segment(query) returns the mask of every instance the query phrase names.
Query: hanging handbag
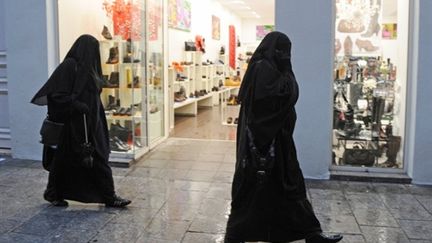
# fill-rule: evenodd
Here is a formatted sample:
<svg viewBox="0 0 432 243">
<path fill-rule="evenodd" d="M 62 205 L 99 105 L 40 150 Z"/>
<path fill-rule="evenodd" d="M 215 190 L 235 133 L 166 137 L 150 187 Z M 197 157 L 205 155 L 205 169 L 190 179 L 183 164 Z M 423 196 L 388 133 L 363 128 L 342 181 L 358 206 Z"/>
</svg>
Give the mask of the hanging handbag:
<svg viewBox="0 0 432 243">
<path fill-rule="evenodd" d="M 41 143 L 48 146 L 57 146 L 59 143 L 60 137 L 63 130 L 64 125 L 63 123 L 55 122 L 50 120 L 48 115 L 47 115 L 42 124 L 40 131 L 41 138 L 40 143 Z"/>
<path fill-rule="evenodd" d="M 355 142 L 353 147 L 351 148 L 346 148 L 343 154 L 343 163 L 348 165 L 365 166 L 371 166 L 374 164 L 375 160 L 375 155 L 376 151 L 374 149 L 370 149 L 366 148 L 365 143 Z"/>
<path fill-rule="evenodd" d="M 185 51 L 196 51 L 197 49 L 194 41 L 186 41 L 185 44 Z"/>
</svg>

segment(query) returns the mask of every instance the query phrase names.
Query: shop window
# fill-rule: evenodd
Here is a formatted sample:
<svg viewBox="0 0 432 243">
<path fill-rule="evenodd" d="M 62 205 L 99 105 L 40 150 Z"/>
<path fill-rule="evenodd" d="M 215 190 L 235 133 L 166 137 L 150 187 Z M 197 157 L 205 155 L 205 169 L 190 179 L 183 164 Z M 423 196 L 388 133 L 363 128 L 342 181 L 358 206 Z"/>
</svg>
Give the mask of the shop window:
<svg viewBox="0 0 432 243">
<path fill-rule="evenodd" d="M 405 104 L 406 86 L 409 1 L 387 0 L 335 0 L 336 15 L 335 28 L 334 96 L 333 127 L 333 164 L 339 168 L 343 167 L 384 168 L 403 168 L 403 147 L 405 120 Z"/>
<path fill-rule="evenodd" d="M 120 162 L 126 159 L 136 159 L 143 155 L 151 144 L 164 137 L 164 99 L 163 26 L 163 0 L 77 0 L 73 1 L 65 0 L 58 0 L 59 32 L 59 45 L 60 61 L 64 57 L 76 38 L 83 34 L 90 34 L 99 39 L 103 77 L 104 82 L 101 99 L 105 109 L 110 138 L 111 155 L 114 161 L 118 158 Z"/>
</svg>

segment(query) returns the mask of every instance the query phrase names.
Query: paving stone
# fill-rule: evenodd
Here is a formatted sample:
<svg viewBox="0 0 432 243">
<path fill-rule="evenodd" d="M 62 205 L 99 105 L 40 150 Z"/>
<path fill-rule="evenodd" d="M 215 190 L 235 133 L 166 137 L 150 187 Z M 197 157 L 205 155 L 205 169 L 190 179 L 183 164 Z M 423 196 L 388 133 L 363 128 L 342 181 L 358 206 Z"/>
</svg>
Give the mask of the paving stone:
<svg viewBox="0 0 432 243">
<path fill-rule="evenodd" d="M 231 183 L 217 183 L 213 182 L 206 196 L 208 198 L 215 198 L 226 199 L 231 200 Z"/>
<path fill-rule="evenodd" d="M 188 175 L 189 170 L 185 169 L 163 169 L 159 175 L 158 174 L 158 178 L 165 179 L 176 179 L 183 180 L 187 178 L 187 173 Z"/>
<path fill-rule="evenodd" d="M 170 160 L 172 161 L 168 161 L 165 167 L 165 169 L 181 169 L 188 170 L 192 168 L 192 166 L 197 162 L 193 161 L 186 161 L 174 160 Z"/>
<path fill-rule="evenodd" d="M 354 217 L 355 216 L 347 215 L 336 214 L 332 215 L 322 215 L 317 213 L 317 217 L 319 220 L 321 224 L 323 231 L 330 232 L 346 233 L 353 234 L 361 234 L 360 229 Z"/>
<path fill-rule="evenodd" d="M 342 241 L 339 242 L 342 243 L 366 243 L 366 241 L 365 241 L 363 236 L 362 235 L 358 235 L 344 234 L 343 237 Z"/>
<path fill-rule="evenodd" d="M 432 214 L 432 196 L 423 196 L 417 195 L 415 196 L 416 198 L 420 203 L 428 212 Z"/>
<path fill-rule="evenodd" d="M 355 193 L 372 193 L 377 192 L 372 184 L 373 183 L 363 182 L 343 181 L 340 182 L 341 186 L 341 187 L 346 194 Z"/>
<path fill-rule="evenodd" d="M 219 182 L 226 183 L 232 183 L 234 174 L 231 172 L 218 171 L 214 177 L 213 176 L 213 181 L 216 182 L 221 183 Z"/>
<path fill-rule="evenodd" d="M 182 180 L 177 180 L 174 182 L 174 186 L 176 189 L 190 191 L 195 191 L 208 192 L 210 188 L 211 183 L 209 182 L 190 181 Z"/>
<path fill-rule="evenodd" d="M 178 240 L 171 240 L 159 239 L 148 236 L 144 234 L 142 234 L 138 239 L 136 242 L 139 243 L 180 243 L 180 241 Z"/>
<path fill-rule="evenodd" d="M 12 231 L 16 233 L 28 234 L 46 237 L 55 232 L 60 226 L 65 225 L 71 220 L 71 218 L 52 215 L 40 214 L 33 217 Z"/>
<path fill-rule="evenodd" d="M 432 239 L 431 241 L 427 240 L 410 240 L 411 243 L 432 243 Z"/>
<path fill-rule="evenodd" d="M 149 178 L 154 178 L 158 176 L 161 171 L 161 169 L 159 168 L 148 168 L 138 167 L 134 169 L 127 175 L 132 177 Z"/>
<path fill-rule="evenodd" d="M 220 171 L 226 172 L 230 172 L 230 173 L 234 174 L 235 168 L 235 164 L 227 163 L 221 163 L 220 167 L 217 169 Z"/>
<path fill-rule="evenodd" d="M 198 212 L 197 208 L 192 207 L 188 204 L 180 203 L 166 203 L 162 208 L 157 214 L 156 217 L 164 220 L 171 221 L 192 221 L 194 217 L 195 218 L 198 213 Z"/>
<path fill-rule="evenodd" d="M 407 189 L 408 189 L 410 194 L 419 195 L 427 195 L 432 196 L 432 186 L 428 185 L 406 185 Z"/>
<path fill-rule="evenodd" d="M 213 171 L 214 171 L 218 170 L 221 164 L 222 163 L 214 162 L 202 162 L 202 160 L 200 160 L 200 161 L 193 164 L 191 168 L 193 170 Z"/>
<path fill-rule="evenodd" d="M 344 196 L 343 192 L 342 192 L 338 190 L 334 190 L 316 189 L 309 189 L 310 194 L 312 199 L 327 200 L 345 200 L 345 196 Z"/>
<path fill-rule="evenodd" d="M 222 163 L 224 161 L 225 155 L 224 153 L 200 153 L 198 157 L 197 161 L 204 162 L 215 162 Z"/>
<path fill-rule="evenodd" d="M 305 182 L 307 188 L 320 189 L 324 189 L 341 190 L 341 185 L 339 181 L 323 180 L 318 180 L 306 179 Z"/>
<path fill-rule="evenodd" d="M 10 219 L 0 218 L 0 235 L 6 233 L 10 231 L 22 223 L 23 222 L 21 222 L 17 220 Z"/>
<path fill-rule="evenodd" d="M 406 233 L 409 238 L 412 239 L 432 240 L 432 221 L 424 221 L 404 220 L 400 220 L 400 224 L 402 228 Z"/>
<path fill-rule="evenodd" d="M 141 167 L 158 168 L 164 168 L 168 165 L 169 161 L 167 160 L 150 159 L 146 159 L 146 160 L 141 161 L 136 164 L 137 167 Z M 159 148 L 158 150 L 160 151 Z"/>
<path fill-rule="evenodd" d="M 143 229 L 149 224 L 156 213 L 149 210 L 134 208 L 127 208 L 120 213 L 111 220 L 110 223 L 116 224 L 120 224 L 129 225 L 131 224 L 139 226 L 143 228 Z"/>
<path fill-rule="evenodd" d="M 312 200 L 311 201 L 312 205 L 315 212 L 325 215 L 331 215 L 338 214 L 351 215 L 353 214 L 351 209 L 347 201 L 339 200 L 328 200 L 314 199 Z"/>
<path fill-rule="evenodd" d="M 366 242 L 371 243 L 393 242 L 396 243 L 408 243 L 410 242 L 406 236 L 400 228 L 381 227 L 371 226 L 361 226 L 361 229 L 366 240 Z"/>
<path fill-rule="evenodd" d="M 18 233 L 5 233 L 7 234 L 0 235 L 0 242 L 9 243 L 34 243 L 46 243 L 48 238 L 39 236 L 33 235 L 24 234 Z"/>
<path fill-rule="evenodd" d="M 223 239 L 224 237 L 223 235 L 211 234 L 199 233 L 191 232 L 187 232 L 182 242 L 183 243 L 211 243 L 209 242 L 216 243 L 223 243 Z"/>
<path fill-rule="evenodd" d="M 145 230 L 145 234 L 149 237 L 166 240 L 181 241 L 190 225 L 190 221 L 170 221 L 163 219 L 159 218 L 155 218 L 151 223 Z"/>
<path fill-rule="evenodd" d="M 356 209 L 353 211 L 359 225 L 376 226 L 395 227 L 399 227 L 399 224 L 389 211 L 385 209 L 369 209 L 359 208 L 361 209 Z"/>
<path fill-rule="evenodd" d="M 394 217 L 398 219 L 426 220 L 432 220 L 432 215 L 424 209 L 424 208 L 416 199 L 413 195 L 405 194 L 381 194 L 381 198 L 382 198 L 384 202 L 389 208 Z"/>
<path fill-rule="evenodd" d="M 385 183 L 376 183 L 372 185 L 374 189 L 377 193 L 391 193 L 402 194 L 409 193 L 409 189 L 403 184 Z"/>
<path fill-rule="evenodd" d="M 127 242 L 137 242 L 137 240 L 144 230 L 142 226 L 140 226 L 133 224 L 119 224 L 107 223 L 103 228 L 99 230 L 97 234 L 92 238 L 90 242 Z"/>
<path fill-rule="evenodd" d="M 47 242 L 54 243 L 68 243 L 72 242 L 77 243 L 87 243 L 98 233 L 95 231 L 89 231 L 88 229 L 74 230 L 64 229 L 60 229 L 52 235 L 48 240 Z"/>
<path fill-rule="evenodd" d="M 224 217 L 230 213 L 231 204 L 231 200 L 217 199 L 204 199 L 201 204 L 199 208 L 198 213 L 200 216 L 204 216 L 210 218 L 217 218 Z"/>
<path fill-rule="evenodd" d="M 358 209 L 387 209 L 387 208 L 380 195 L 375 193 L 356 193 L 354 194 L 347 194 L 346 197 L 348 201 L 348 202 L 353 210 Z"/>
<path fill-rule="evenodd" d="M 225 233 L 227 222 L 228 219 L 226 218 L 219 219 L 199 216 L 194 219 L 188 231 L 195 232 L 214 234 L 221 234 Z"/>
<path fill-rule="evenodd" d="M 186 180 L 199 181 L 211 182 L 213 181 L 213 177 L 216 175 L 216 171 L 204 171 L 194 170 L 190 170 L 186 176 L 185 178 Z"/>
</svg>

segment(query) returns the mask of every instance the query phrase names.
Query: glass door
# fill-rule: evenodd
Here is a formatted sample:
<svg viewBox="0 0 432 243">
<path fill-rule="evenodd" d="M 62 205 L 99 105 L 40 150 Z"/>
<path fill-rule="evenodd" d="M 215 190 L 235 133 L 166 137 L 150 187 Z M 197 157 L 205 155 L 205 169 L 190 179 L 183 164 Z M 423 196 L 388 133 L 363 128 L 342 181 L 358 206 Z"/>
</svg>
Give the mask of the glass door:
<svg viewBox="0 0 432 243">
<path fill-rule="evenodd" d="M 147 83 L 148 91 L 147 89 L 148 105 L 148 136 L 150 145 L 156 142 L 165 135 L 164 114 L 165 114 L 164 107 L 164 96 L 165 92 L 164 87 L 164 43 L 163 20 L 163 0 L 147 0 L 146 12 L 147 16 L 147 53 Z"/>
</svg>

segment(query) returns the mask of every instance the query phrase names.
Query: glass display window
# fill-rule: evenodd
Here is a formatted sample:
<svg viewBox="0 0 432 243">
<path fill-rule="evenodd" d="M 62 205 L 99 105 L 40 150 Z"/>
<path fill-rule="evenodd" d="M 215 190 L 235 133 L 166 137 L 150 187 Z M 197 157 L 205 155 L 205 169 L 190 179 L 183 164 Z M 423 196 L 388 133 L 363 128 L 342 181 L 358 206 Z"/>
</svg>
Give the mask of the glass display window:
<svg viewBox="0 0 432 243">
<path fill-rule="evenodd" d="M 64 56 L 76 38 L 85 33 L 90 34 L 99 39 L 103 78 L 104 83 L 101 95 L 101 99 L 104 106 L 108 125 L 111 153 L 110 161 L 121 162 L 137 159 L 147 152 L 152 144 L 163 138 L 165 133 L 164 120 L 164 39 L 163 10 L 164 4 L 162 0 L 96 0 L 92 1 L 80 0 L 74 1 L 58 0 L 59 26 L 59 36 L 60 58 Z"/>
<path fill-rule="evenodd" d="M 333 165 L 337 168 L 345 167 L 366 169 L 373 168 L 400 169 L 404 168 L 403 159 L 403 144 L 405 121 L 405 103 L 407 75 L 408 44 L 409 6 L 408 1 L 388 0 L 335 0 L 336 16 L 335 20 L 334 73 L 333 84 L 334 88 L 333 133 Z"/>
</svg>

